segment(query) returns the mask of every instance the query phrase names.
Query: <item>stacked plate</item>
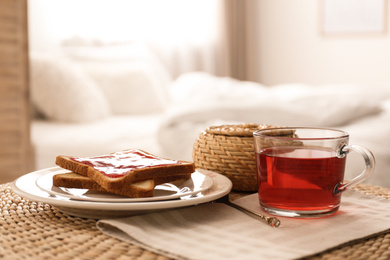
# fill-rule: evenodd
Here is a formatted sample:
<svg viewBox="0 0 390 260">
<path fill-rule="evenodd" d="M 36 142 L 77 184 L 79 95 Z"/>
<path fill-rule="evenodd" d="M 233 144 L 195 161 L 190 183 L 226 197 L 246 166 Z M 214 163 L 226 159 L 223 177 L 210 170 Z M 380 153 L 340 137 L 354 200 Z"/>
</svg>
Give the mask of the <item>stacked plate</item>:
<svg viewBox="0 0 390 260">
<path fill-rule="evenodd" d="M 229 193 L 232 187 L 231 181 L 226 177 L 220 174 L 214 172 L 198 169 L 192 174 L 190 179 L 168 183 L 156 186 L 154 192 L 154 196 L 145 198 L 131 198 L 104 192 L 93 191 L 86 189 L 73 189 L 54 186 L 52 180 L 53 175 L 63 173 L 70 172 L 59 167 L 55 167 L 29 173 L 23 176 L 18 179 L 12 184 L 12 188 L 15 193 L 25 198 L 49 204 L 66 214 L 80 217 L 97 219 L 104 218 L 124 217 L 128 216 L 148 213 L 156 211 L 189 206 L 209 202 L 219 198 Z"/>
</svg>

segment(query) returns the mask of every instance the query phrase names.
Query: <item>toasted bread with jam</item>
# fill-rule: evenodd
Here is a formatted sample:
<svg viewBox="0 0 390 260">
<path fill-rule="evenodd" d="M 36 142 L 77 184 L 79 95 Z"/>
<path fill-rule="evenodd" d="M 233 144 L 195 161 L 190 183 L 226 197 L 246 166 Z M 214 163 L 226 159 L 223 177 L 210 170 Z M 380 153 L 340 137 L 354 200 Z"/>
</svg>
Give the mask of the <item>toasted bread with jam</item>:
<svg viewBox="0 0 390 260">
<path fill-rule="evenodd" d="M 138 149 L 131 149 L 100 156 L 86 157 L 57 156 L 56 164 L 61 167 L 88 178 L 94 182 L 101 188 L 106 191 L 130 197 L 134 197 L 137 192 L 134 192 L 135 186 L 137 189 L 139 185 L 132 185 L 141 182 L 146 181 L 141 187 L 145 187 L 145 194 L 151 193 L 146 191 L 151 187 L 152 193 L 156 183 L 162 183 L 182 179 L 189 178 L 195 170 L 194 163 L 190 162 L 176 160 L 172 160 L 159 157 Z M 69 179 L 69 182 L 81 182 L 81 185 L 87 185 L 88 180 L 79 178 Z M 148 197 L 153 195 L 144 195 Z"/>
</svg>

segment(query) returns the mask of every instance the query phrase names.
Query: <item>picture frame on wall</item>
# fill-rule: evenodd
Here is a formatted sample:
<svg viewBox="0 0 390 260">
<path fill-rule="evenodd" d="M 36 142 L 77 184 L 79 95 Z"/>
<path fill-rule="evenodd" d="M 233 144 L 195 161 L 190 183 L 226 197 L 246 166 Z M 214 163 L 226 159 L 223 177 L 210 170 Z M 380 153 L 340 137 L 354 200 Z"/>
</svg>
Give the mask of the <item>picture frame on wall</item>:
<svg viewBox="0 0 390 260">
<path fill-rule="evenodd" d="M 322 0 L 321 7 L 321 32 L 325 35 L 360 35 L 364 34 L 379 35 L 387 33 L 388 10 L 388 0 Z"/>
</svg>

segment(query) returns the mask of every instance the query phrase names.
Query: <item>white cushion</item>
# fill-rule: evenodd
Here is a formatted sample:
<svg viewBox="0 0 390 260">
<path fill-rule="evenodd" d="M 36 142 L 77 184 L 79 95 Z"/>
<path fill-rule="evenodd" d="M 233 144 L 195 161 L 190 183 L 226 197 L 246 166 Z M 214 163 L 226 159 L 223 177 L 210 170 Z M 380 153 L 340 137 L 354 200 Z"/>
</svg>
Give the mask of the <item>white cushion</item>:
<svg viewBox="0 0 390 260">
<path fill-rule="evenodd" d="M 57 121 L 68 122 L 82 122 L 91 121 L 107 117 L 110 113 L 108 103 L 103 93 L 89 77 L 84 73 L 80 67 L 63 57 L 58 55 L 43 53 L 32 53 L 30 56 L 30 74 L 31 96 L 33 106 L 48 119 Z"/>
<path fill-rule="evenodd" d="M 111 110 L 113 114 L 140 114 L 158 112 L 164 111 L 168 106 L 170 101 L 169 97 L 168 86 L 172 81 L 171 77 L 167 71 L 153 54 L 144 45 L 137 44 L 124 45 L 85 46 L 79 47 L 68 47 L 64 48 L 68 57 L 80 65 L 103 91 L 110 105 Z"/>
</svg>

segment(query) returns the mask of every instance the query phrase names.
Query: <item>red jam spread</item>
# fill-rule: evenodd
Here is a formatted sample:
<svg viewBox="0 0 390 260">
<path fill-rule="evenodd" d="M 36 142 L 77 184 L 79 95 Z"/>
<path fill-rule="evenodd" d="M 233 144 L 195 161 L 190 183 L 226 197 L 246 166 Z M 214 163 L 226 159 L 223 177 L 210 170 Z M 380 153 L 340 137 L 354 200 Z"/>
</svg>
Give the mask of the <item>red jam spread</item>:
<svg viewBox="0 0 390 260">
<path fill-rule="evenodd" d="M 150 167 L 172 165 L 176 164 L 180 164 L 180 162 L 175 160 L 170 160 L 151 155 L 139 150 L 126 150 L 106 155 L 86 158 L 73 157 L 69 158 L 74 161 L 88 165 L 105 175 L 112 178 L 125 176 L 129 172 L 136 169 L 140 169 Z"/>
</svg>

